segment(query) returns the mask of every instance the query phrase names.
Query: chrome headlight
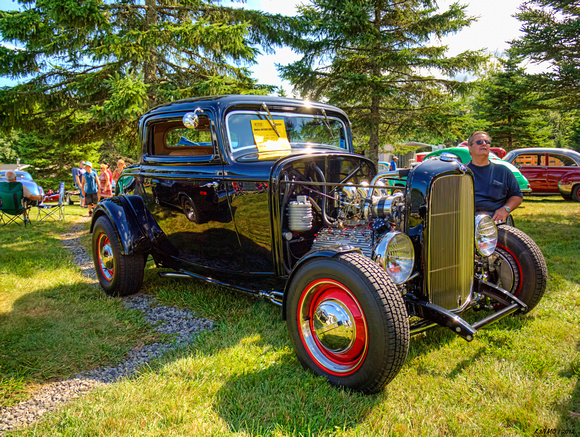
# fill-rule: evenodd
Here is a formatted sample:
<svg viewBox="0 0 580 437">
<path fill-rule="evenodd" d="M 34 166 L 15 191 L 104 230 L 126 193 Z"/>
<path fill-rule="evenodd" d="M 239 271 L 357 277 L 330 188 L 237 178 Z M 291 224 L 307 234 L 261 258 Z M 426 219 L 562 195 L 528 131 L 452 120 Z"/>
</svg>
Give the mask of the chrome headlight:
<svg viewBox="0 0 580 437">
<path fill-rule="evenodd" d="M 389 275 L 395 284 L 401 284 L 407 281 L 413 270 L 414 264 L 414 249 L 411 240 L 406 234 L 397 231 L 387 233 L 379 242 L 373 250 L 372 259 L 384 269 Z"/>
<path fill-rule="evenodd" d="M 490 256 L 495 250 L 498 239 L 498 234 L 496 225 L 490 216 L 485 214 L 481 214 L 475 217 L 475 241 L 478 252 L 483 256 Z"/>
</svg>

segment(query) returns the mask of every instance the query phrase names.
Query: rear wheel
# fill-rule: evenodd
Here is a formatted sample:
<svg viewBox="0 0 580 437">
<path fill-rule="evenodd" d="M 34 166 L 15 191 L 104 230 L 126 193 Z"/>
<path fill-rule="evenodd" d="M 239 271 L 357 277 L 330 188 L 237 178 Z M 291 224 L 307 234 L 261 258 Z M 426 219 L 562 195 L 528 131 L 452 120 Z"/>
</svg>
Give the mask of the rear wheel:
<svg viewBox="0 0 580 437">
<path fill-rule="evenodd" d="M 498 227 L 498 242 L 495 253 L 496 259 L 494 263 L 495 271 L 490 272 L 492 281 L 520 299 L 528 306 L 526 311 L 530 311 L 539 303 L 545 292 L 547 281 L 547 267 L 541 251 L 534 241 L 523 232 L 515 228 L 503 225 Z"/>
<path fill-rule="evenodd" d="M 181 199 L 182 210 L 189 221 L 199 224 L 202 220 L 202 216 L 198 208 L 192 200 L 189 197 L 185 196 Z"/>
<path fill-rule="evenodd" d="M 366 393 L 378 392 L 399 373 L 407 355 L 410 335 L 406 309 L 400 293 L 386 272 L 368 258 L 356 253 L 349 253 L 330 258 L 316 258 L 306 262 L 296 274 L 290 285 L 286 311 L 288 329 L 297 355 L 303 366 L 328 379 L 331 384 L 346 387 Z"/>
<path fill-rule="evenodd" d="M 580 202 L 580 184 L 578 185 L 576 185 L 573 187 L 571 196 L 572 200 L 577 201 L 575 202 Z"/>
<path fill-rule="evenodd" d="M 121 246 L 118 236 L 109 220 L 103 216 L 98 218 L 94 226 L 92 244 L 93 259 L 98 279 L 105 293 L 111 296 L 125 296 L 136 293 L 140 288 L 142 284 L 144 275 L 145 255 L 141 254 L 122 255 Z"/>
</svg>

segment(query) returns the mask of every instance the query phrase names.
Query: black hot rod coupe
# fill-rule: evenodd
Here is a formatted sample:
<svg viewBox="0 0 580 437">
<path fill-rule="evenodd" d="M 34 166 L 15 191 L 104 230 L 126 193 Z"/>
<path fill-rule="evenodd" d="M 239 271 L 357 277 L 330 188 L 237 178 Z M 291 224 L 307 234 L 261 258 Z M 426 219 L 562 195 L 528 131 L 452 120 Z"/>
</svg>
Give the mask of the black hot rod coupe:
<svg viewBox="0 0 580 437">
<path fill-rule="evenodd" d="M 438 325 L 449 328 L 470 342 L 479 329 L 511 313 L 529 311 L 538 304 L 546 288 L 547 270 L 541 251 L 527 235 L 510 226 L 496 226 L 488 215 L 475 215 L 473 174 L 464 165 L 449 156 L 427 161 L 412 169 L 378 174 L 372 161 L 353 152 L 350 123 L 344 111 L 329 105 L 285 98 L 258 96 L 219 96 L 178 101 L 151 110 L 141 118 L 138 131 L 143 151 L 138 164 L 124 170 L 117 184 L 115 196 L 98 203 L 91 222 L 93 261 L 101 286 L 109 296 L 124 296 L 137 292 L 143 283 L 145 261 L 150 254 L 163 276 L 199 278 L 263 297 L 281 306 L 297 356 L 304 366 L 333 383 L 366 393 L 378 392 L 397 375 L 407 356 L 410 335 Z M 460 314 L 475 308 L 488 310 L 477 323 L 468 323 Z M 393 182 L 405 181 L 404 191 L 390 192 Z"/>
</svg>

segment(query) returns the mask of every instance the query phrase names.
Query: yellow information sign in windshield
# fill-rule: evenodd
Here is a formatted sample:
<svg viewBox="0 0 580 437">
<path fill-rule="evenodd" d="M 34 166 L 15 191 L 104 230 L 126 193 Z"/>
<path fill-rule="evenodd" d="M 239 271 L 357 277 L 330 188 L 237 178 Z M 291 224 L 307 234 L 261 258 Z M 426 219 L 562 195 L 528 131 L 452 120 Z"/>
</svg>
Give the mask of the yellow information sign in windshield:
<svg viewBox="0 0 580 437">
<path fill-rule="evenodd" d="M 252 120 L 252 130 L 256 146 L 259 152 L 286 151 L 290 151 L 291 147 L 287 135 L 284 122 L 283 120 L 273 120 L 276 127 L 275 131 L 269 120 Z"/>
</svg>

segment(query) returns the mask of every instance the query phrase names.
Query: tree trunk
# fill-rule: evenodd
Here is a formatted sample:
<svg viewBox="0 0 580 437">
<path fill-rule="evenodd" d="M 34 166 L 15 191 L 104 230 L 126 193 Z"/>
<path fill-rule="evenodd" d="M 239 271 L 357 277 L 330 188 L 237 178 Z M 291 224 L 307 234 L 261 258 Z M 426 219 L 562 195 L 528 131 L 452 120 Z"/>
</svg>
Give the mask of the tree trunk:
<svg viewBox="0 0 580 437">
<path fill-rule="evenodd" d="M 373 96 L 371 99 L 371 133 L 369 139 L 369 157 L 375 164 L 378 168 L 379 141 L 379 135 L 380 113 L 379 104 L 380 106 L 380 98 L 377 96 Z"/>
<path fill-rule="evenodd" d="M 150 108 L 155 106 L 156 95 L 155 94 L 154 85 L 156 82 L 156 68 L 157 64 L 156 59 L 157 55 L 155 46 L 153 46 L 148 48 L 149 55 L 144 62 L 143 67 L 144 80 L 149 89 L 148 94 L 149 94 L 148 105 Z M 157 19 L 156 0 L 145 0 L 146 9 L 145 22 L 145 32 L 149 31 L 153 27 L 157 24 Z"/>
</svg>

